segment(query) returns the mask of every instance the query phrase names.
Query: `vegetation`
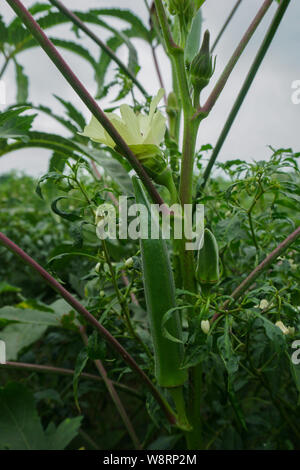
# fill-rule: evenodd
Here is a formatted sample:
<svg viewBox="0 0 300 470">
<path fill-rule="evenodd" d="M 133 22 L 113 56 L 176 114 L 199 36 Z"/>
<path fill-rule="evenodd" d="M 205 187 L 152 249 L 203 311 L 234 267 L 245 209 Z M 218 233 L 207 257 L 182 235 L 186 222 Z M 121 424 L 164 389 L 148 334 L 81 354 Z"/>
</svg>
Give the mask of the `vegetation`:
<svg viewBox="0 0 300 470">
<path fill-rule="evenodd" d="M 4 59 L 0 77 L 4 79 L 9 62 L 16 64 L 17 101 L 0 113 L 0 156 L 38 146 L 52 151 L 48 172 L 38 181 L 27 175 L 12 173 L 0 175 L 0 340 L 6 343 L 6 364 L 0 365 L 0 449 L 229 449 L 295 450 L 300 448 L 300 368 L 299 359 L 300 317 L 300 214 L 299 210 L 300 190 L 299 155 L 292 149 L 269 149 L 263 161 L 247 162 L 237 159 L 218 164 L 217 156 L 290 2 L 282 0 L 216 146 L 197 146 L 198 128 L 210 113 L 236 63 L 273 0 L 265 0 L 205 103 L 200 94 L 215 72 L 208 31 L 201 35 L 201 8 L 205 0 L 167 1 L 155 0 L 149 8 L 150 24 L 148 28 L 132 11 L 110 8 L 71 13 L 57 0 L 35 4 L 27 11 L 19 0 L 6 0 L 17 15 L 9 25 L 0 20 L 0 49 Z M 96 232 L 108 202 L 115 207 L 118 227 L 122 223 L 118 197 L 127 195 L 130 208 L 136 201 L 147 208 L 146 226 L 150 223 L 149 203 L 205 205 L 204 245 L 201 250 L 186 250 L 187 235 L 180 240 L 114 238 L 100 239 Z M 73 103 L 56 96 L 66 112 L 62 115 L 42 104 L 30 103 L 30 80 L 17 60 L 20 52 L 40 45 L 94 116 L 88 124 Z M 166 107 L 157 109 L 164 92 L 150 98 L 138 78 L 138 56 L 131 39 L 140 38 L 152 47 L 158 75 L 163 80 L 156 58 L 156 47 L 163 44 L 173 72 L 173 90 L 165 97 Z M 94 100 L 43 33 L 51 29 L 51 43 L 81 56 L 94 68 L 98 90 Z M 68 137 L 32 130 L 35 116 L 45 113 L 67 128 Z M 52 36 L 52 28 L 68 21 L 74 34 L 74 41 Z M 104 111 L 97 105 L 112 87 L 119 89 L 113 108 Z M 82 34 L 88 34 L 101 49 L 97 59 L 79 43 Z M 93 31 L 96 24 L 112 33 L 105 45 Z M 111 26 L 110 19 L 121 18 L 128 26 L 121 32 Z M 124 43 L 129 50 L 127 65 L 116 54 Z M 108 72 L 111 62 L 118 65 L 112 80 Z M 117 117 L 120 100 L 126 97 L 130 105 L 120 105 L 121 118 Z M 132 167 L 138 176 L 131 177 Z"/>
</svg>

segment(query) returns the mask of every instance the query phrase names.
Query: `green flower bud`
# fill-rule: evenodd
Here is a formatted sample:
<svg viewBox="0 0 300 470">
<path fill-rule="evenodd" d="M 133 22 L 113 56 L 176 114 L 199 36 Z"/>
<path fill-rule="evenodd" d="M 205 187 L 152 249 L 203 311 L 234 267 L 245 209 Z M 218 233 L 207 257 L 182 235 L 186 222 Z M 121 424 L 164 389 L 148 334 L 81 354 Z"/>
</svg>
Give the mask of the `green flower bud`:
<svg viewBox="0 0 300 470">
<path fill-rule="evenodd" d="M 198 256 L 195 276 L 202 286 L 214 284 L 218 282 L 220 277 L 219 270 L 219 254 L 217 242 L 213 234 L 207 227 L 204 231 L 204 239 L 202 248 L 198 251 Z"/>
<path fill-rule="evenodd" d="M 180 108 L 179 107 L 177 98 L 175 93 L 174 92 L 170 92 L 167 99 L 167 106 L 166 110 L 167 114 L 171 117 L 176 117 L 177 113 L 178 113 Z"/>
<path fill-rule="evenodd" d="M 204 36 L 202 44 L 200 50 L 193 60 L 190 67 L 191 81 L 194 88 L 196 94 L 198 94 L 208 85 L 211 78 L 214 72 L 215 64 L 210 53 L 210 35 L 208 30 L 205 30 Z"/>
</svg>

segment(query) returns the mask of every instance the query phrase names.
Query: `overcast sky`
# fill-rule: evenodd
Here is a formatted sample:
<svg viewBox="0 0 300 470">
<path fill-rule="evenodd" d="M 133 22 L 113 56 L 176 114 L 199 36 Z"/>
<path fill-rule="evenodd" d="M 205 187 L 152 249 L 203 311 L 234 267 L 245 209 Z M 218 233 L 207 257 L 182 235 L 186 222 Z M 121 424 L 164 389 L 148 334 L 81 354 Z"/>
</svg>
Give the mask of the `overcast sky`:
<svg viewBox="0 0 300 470">
<path fill-rule="evenodd" d="M 292 0 L 270 49 L 219 157 L 223 161 L 235 158 L 262 160 L 269 157 L 270 151 L 266 146 L 281 147 L 291 147 L 296 151 L 300 151 L 299 131 L 300 113 L 300 105 L 292 104 L 292 82 L 300 79 L 300 25 L 300 0 Z M 19 60 L 30 77 L 30 100 L 36 104 L 54 105 L 56 113 L 62 110 L 53 97 L 54 93 L 72 101 L 89 120 L 89 113 L 52 64 L 44 52 L 36 48 L 19 55 Z M 271 7 L 247 48 L 229 80 L 223 93 L 208 119 L 202 123 L 198 140 L 199 146 L 208 143 L 215 144 L 236 95 L 254 58 L 255 54 L 276 9 L 276 1 Z M 262 0 L 244 0 L 215 52 L 217 56 L 217 65 L 212 85 L 220 74 L 242 35 L 260 7 Z M 41 175 L 46 171 L 50 152 L 42 149 L 32 149 L 13 153 L 0 158 L 0 174 L 12 169 L 19 169 L 34 175 Z M 143 0 L 63 0 L 69 8 L 84 10 L 97 7 L 118 7 L 132 9 L 147 25 L 148 19 L 147 11 Z M 215 38 L 236 0 L 206 0 L 203 10 L 204 28 L 210 30 L 212 39 Z M 151 51 L 144 41 L 134 40 L 138 52 L 141 69 L 138 77 L 150 94 L 155 94 L 159 87 L 152 62 Z M 90 91 L 95 94 L 96 87 L 92 70 L 86 62 L 63 50 L 63 55 Z M 35 127 L 40 129 L 65 135 L 65 131 L 53 120 L 43 115 L 36 120 Z M 4 78 L 6 84 L 8 105 L 13 104 L 15 99 L 14 68 L 11 64 Z M 170 91 L 171 81 L 169 66 L 162 50 L 159 50 L 159 59 L 166 89 Z M 55 37 L 72 38 L 69 27 L 63 25 L 48 31 Z M 0 12 L 7 21 L 13 17 L 13 13 L 5 1 L 1 0 Z M 96 58 L 98 53 L 97 48 L 88 38 L 82 43 L 88 46 Z M 104 107 L 109 105 L 109 100 L 117 95 L 114 89 L 107 98 L 99 103 Z M 108 33 L 102 29 L 93 27 L 102 39 L 107 39 Z M 111 18 L 111 24 L 116 27 L 122 27 L 126 24 Z M 120 50 L 120 57 L 126 61 L 127 53 L 125 47 Z M 35 2 L 24 0 L 23 3 L 28 6 Z"/>
</svg>

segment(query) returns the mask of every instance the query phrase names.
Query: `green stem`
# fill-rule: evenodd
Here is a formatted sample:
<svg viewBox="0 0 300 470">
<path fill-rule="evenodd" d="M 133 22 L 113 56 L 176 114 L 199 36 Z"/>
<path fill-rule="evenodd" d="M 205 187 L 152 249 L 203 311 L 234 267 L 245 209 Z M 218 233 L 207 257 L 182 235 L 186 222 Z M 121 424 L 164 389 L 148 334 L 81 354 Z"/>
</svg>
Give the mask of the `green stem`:
<svg viewBox="0 0 300 470">
<path fill-rule="evenodd" d="M 139 161 L 130 149 L 127 144 L 110 121 L 94 99 L 65 61 L 30 13 L 29 13 L 20 0 L 5 0 L 20 18 L 67 81 L 95 117 L 109 134 L 116 144 L 118 148 L 122 149 L 123 154 L 128 160 L 143 182 L 153 200 L 163 206 L 164 202 L 152 182 L 149 176 Z"/>
<path fill-rule="evenodd" d="M 178 419 L 177 424 L 179 428 L 186 431 L 190 431 L 191 429 L 188 419 L 186 415 L 186 410 L 184 396 L 183 391 L 183 387 L 175 387 L 169 389 L 169 392 L 173 399 L 177 413 Z"/>
<path fill-rule="evenodd" d="M 189 400 L 189 414 L 188 412 L 189 421 L 192 426 L 192 431 L 186 434 L 187 446 L 189 450 L 201 450 L 203 445 L 202 442 L 202 423 L 200 411 L 201 410 L 202 382 L 202 365 L 200 364 L 190 369 L 190 387 L 189 391 L 190 395 Z"/>
<path fill-rule="evenodd" d="M 86 25 L 86 24 L 81 21 L 80 18 L 67 8 L 58 0 L 49 0 L 49 2 L 55 6 L 67 17 L 81 30 L 83 31 L 114 61 L 135 84 L 140 90 L 144 95 L 147 99 L 148 95 L 147 92 L 135 76 L 108 46 L 95 34 Z"/>
<path fill-rule="evenodd" d="M 205 187 L 210 176 L 213 167 L 221 149 L 226 139 L 238 113 L 253 82 L 267 52 L 272 42 L 283 17 L 289 5 L 290 0 L 283 0 L 280 4 L 277 10 L 270 26 L 265 36 L 256 56 L 242 87 L 234 104 L 217 142 L 215 146 L 209 162 L 205 170 L 203 177 L 202 189 Z"/>
</svg>

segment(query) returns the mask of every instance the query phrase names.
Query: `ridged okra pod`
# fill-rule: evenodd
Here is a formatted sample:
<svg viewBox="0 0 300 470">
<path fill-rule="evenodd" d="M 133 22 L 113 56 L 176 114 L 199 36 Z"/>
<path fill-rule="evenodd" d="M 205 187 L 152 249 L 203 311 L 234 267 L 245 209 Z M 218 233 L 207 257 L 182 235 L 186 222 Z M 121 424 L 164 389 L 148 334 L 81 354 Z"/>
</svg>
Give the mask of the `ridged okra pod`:
<svg viewBox="0 0 300 470">
<path fill-rule="evenodd" d="M 173 311 L 170 317 L 163 326 L 162 322 L 164 315 L 170 310 L 176 307 L 175 298 L 175 287 L 173 274 L 167 248 L 166 241 L 159 237 L 159 239 L 151 239 L 149 235 L 148 239 L 140 239 L 140 244 L 144 287 L 148 318 L 153 342 L 155 362 L 155 374 L 158 384 L 162 387 L 172 388 L 181 386 L 187 379 L 187 371 L 180 368 L 183 356 L 183 343 L 171 341 L 163 335 L 163 327 L 174 337 L 181 341 L 182 339 L 182 331 L 180 319 L 178 311 Z M 133 184 L 136 202 L 143 205 L 147 208 L 147 212 L 148 234 L 150 234 L 151 224 L 151 210 L 150 205 L 141 183 L 138 179 L 134 177 Z"/>
<path fill-rule="evenodd" d="M 220 277 L 219 268 L 219 252 L 217 242 L 213 234 L 209 229 L 205 228 L 204 232 L 203 245 L 198 254 L 196 269 L 196 278 L 201 285 L 207 286 L 212 285 L 218 282 Z"/>
</svg>

